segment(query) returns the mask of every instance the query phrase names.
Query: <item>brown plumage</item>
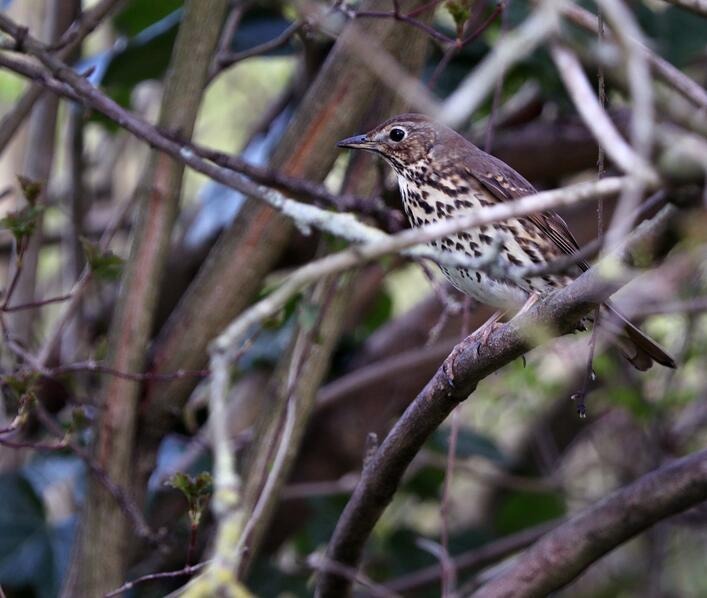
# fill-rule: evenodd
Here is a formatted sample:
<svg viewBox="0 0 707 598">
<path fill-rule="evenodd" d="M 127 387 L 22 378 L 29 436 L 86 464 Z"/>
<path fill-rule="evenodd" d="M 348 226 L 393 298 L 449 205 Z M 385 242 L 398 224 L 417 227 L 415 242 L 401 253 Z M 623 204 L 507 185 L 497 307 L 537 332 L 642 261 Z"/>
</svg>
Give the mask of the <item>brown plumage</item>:
<svg viewBox="0 0 707 598">
<path fill-rule="evenodd" d="M 368 150 L 381 155 L 396 171 L 405 212 L 412 226 L 419 226 L 505 201 L 510 201 L 537 192 L 528 181 L 504 162 L 486 153 L 452 130 L 419 114 L 404 114 L 391 118 L 367 133 L 338 142 L 340 147 Z M 578 243 L 561 217 L 553 211 L 521 217 L 455 234 L 430 244 L 441 251 L 461 252 L 472 257 L 480 257 L 490 250 L 498 251 L 497 261 L 509 272 L 519 272 L 529 266 L 546 264 L 579 250 Z M 565 273 L 522 277 L 518 280 L 493 278 L 481 270 L 441 267 L 445 275 L 456 288 L 480 302 L 503 310 L 520 309 L 532 295 L 543 295 L 568 284 L 589 266 L 583 262 L 579 262 Z M 603 307 L 601 322 L 615 337 L 623 353 L 638 370 L 648 369 L 654 361 L 668 367 L 675 367 L 675 361 L 607 302 Z"/>
</svg>

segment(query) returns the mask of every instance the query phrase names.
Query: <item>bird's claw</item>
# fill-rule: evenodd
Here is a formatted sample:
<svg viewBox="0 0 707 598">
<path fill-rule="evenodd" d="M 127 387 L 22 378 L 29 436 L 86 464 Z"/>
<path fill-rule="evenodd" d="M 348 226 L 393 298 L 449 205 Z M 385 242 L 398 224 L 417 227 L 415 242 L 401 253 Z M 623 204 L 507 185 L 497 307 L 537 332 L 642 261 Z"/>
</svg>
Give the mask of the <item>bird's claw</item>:
<svg viewBox="0 0 707 598">
<path fill-rule="evenodd" d="M 475 343 L 474 352 L 475 358 L 479 358 L 481 353 L 481 349 L 487 345 L 492 332 L 499 326 L 498 320 L 503 315 L 500 313 L 496 313 L 485 323 L 478 329 L 468 336 L 454 348 L 443 364 L 442 368 L 448 384 L 451 388 L 455 388 L 454 379 L 454 366 L 456 359 L 461 352 L 471 343 Z"/>
</svg>

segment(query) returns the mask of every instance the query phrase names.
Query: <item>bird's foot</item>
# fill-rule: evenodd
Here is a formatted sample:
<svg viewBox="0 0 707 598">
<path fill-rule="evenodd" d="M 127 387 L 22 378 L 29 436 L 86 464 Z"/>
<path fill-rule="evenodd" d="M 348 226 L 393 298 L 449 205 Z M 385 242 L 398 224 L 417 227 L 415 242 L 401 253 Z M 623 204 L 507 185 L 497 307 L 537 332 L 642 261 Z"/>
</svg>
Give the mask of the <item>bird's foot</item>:
<svg viewBox="0 0 707 598">
<path fill-rule="evenodd" d="M 448 383 L 450 387 L 454 388 L 454 366 L 457 358 L 471 343 L 475 344 L 475 356 L 479 357 L 481 348 L 486 346 L 492 332 L 499 326 L 498 321 L 503 317 L 504 313 L 499 311 L 494 313 L 485 323 L 459 343 L 454 348 L 443 364 L 443 369 Z"/>
<path fill-rule="evenodd" d="M 520 316 L 530 310 L 537 302 L 540 299 L 540 295 L 536 292 L 532 292 L 529 296 L 525 303 L 517 313 L 516 316 Z"/>
</svg>

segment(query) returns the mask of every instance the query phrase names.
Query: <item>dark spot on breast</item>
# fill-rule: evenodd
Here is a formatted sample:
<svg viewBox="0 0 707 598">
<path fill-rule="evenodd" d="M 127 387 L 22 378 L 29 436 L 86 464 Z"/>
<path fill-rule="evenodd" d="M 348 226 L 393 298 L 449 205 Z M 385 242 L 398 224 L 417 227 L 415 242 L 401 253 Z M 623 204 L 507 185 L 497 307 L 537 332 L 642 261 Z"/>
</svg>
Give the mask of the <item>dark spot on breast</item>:
<svg viewBox="0 0 707 598">
<path fill-rule="evenodd" d="M 526 253 L 531 261 L 535 264 L 539 264 L 542 261 L 540 257 L 535 251 L 530 250 L 526 249 Z"/>
<path fill-rule="evenodd" d="M 507 251 L 507 259 L 513 264 L 517 266 L 521 266 L 523 262 L 511 253 Z"/>
<path fill-rule="evenodd" d="M 434 208 L 427 202 L 423 200 L 419 202 L 420 207 L 424 210 L 426 214 L 433 214 L 434 212 Z"/>
<path fill-rule="evenodd" d="M 493 240 L 491 236 L 481 233 L 483 234 L 479 234 L 479 240 L 483 243 L 487 244 L 491 244 Z"/>
</svg>

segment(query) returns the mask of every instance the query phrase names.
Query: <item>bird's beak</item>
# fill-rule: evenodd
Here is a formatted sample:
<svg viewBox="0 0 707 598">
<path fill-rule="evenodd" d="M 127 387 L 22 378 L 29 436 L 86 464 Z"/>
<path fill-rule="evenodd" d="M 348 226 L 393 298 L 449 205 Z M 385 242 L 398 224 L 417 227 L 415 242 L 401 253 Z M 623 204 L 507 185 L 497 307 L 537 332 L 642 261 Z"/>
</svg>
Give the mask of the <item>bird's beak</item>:
<svg viewBox="0 0 707 598">
<path fill-rule="evenodd" d="M 336 146 L 342 148 L 361 149 L 374 149 L 377 144 L 369 139 L 367 135 L 363 134 L 350 137 L 337 142 Z"/>
</svg>

